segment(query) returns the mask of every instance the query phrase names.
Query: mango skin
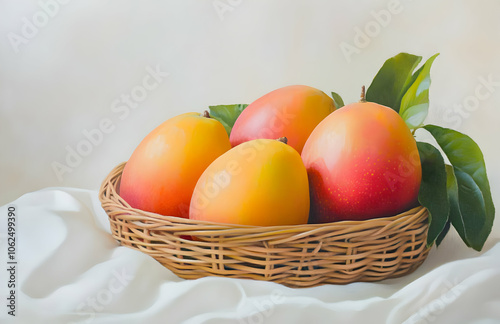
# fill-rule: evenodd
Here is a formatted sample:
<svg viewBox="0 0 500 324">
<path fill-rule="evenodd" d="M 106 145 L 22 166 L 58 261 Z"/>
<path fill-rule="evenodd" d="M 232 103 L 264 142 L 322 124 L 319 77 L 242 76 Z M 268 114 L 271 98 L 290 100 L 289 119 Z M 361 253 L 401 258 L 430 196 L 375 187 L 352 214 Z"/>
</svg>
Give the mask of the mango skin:
<svg viewBox="0 0 500 324">
<path fill-rule="evenodd" d="M 260 139 L 246 142 L 230 150 L 215 160 L 203 173 L 197 183 L 192 197 L 190 209 L 190 219 L 230 224 L 264 226 L 305 224 L 308 220 L 310 203 L 307 173 L 299 154 L 291 147 L 276 140 Z"/>
<path fill-rule="evenodd" d="M 336 109 L 333 99 L 328 96 L 323 92 L 312 87 L 301 85 L 292 85 L 275 90 L 261 97 L 249 105 L 240 115 L 237 119 L 232 129 L 230 137 L 230 141 L 233 147 L 247 141 L 260 138 L 275 139 L 282 137 L 287 137 L 289 145 L 296 149 L 300 154 L 305 143 L 310 134 L 317 125 L 327 116 Z"/>
<path fill-rule="evenodd" d="M 120 196 L 134 208 L 169 216 L 189 218 L 189 205 L 194 188 L 199 177 L 210 163 L 231 148 L 227 134 L 222 124 L 214 119 L 204 117 L 197 113 L 186 113 L 165 121 L 145 137 L 130 157 L 123 170 L 120 187 Z"/>
<path fill-rule="evenodd" d="M 304 146 L 302 158 L 307 169 L 310 184 L 311 206 L 310 222 L 321 223 L 343 220 L 362 220 L 395 215 L 418 205 L 418 195 L 421 179 L 421 166 L 415 139 L 399 114 L 390 108 L 378 104 L 366 102 L 347 105 L 331 114 L 317 126 Z"/>
</svg>

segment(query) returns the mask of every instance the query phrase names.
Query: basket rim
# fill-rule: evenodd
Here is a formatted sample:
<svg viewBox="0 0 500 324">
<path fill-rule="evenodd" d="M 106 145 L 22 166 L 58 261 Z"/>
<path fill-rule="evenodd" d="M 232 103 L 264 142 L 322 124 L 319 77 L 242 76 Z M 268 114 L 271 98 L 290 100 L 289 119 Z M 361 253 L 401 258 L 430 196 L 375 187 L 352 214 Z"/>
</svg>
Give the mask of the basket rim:
<svg viewBox="0 0 500 324">
<path fill-rule="evenodd" d="M 136 215 L 140 215 L 144 222 L 164 221 L 174 224 L 190 226 L 203 226 L 212 231 L 217 231 L 232 230 L 231 234 L 234 234 L 234 230 L 242 229 L 246 233 L 253 229 L 256 233 L 283 232 L 306 232 L 329 229 L 338 231 L 342 229 L 353 231 L 358 227 L 361 229 L 372 227 L 390 227 L 391 223 L 398 221 L 405 222 L 417 217 L 427 217 L 427 209 L 422 206 L 415 207 L 401 213 L 395 215 L 364 220 L 342 220 L 334 222 L 322 223 L 309 223 L 293 225 L 277 225 L 265 226 L 247 225 L 224 223 L 196 220 L 174 216 L 163 215 L 135 208 L 129 205 L 118 193 L 116 189 L 117 185 L 121 178 L 122 172 L 124 167 L 127 162 L 122 162 L 114 167 L 111 172 L 107 174 L 100 187 L 98 195 L 103 207 L 107 203 L 118 203 L 120 208 Z"/>
</svg>

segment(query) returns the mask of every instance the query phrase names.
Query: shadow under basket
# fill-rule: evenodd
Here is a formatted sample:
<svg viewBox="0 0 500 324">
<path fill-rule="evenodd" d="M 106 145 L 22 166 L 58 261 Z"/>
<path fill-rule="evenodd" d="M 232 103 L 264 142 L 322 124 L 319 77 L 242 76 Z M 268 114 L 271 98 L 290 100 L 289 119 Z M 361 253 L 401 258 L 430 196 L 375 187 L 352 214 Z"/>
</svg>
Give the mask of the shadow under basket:
<svg viewBox="0 0 500 324">
<path fill-rule="evenodd" d="M 172 216 L 165 216 L 133 208 L 117 194 L 117 189 L 125 163 L 121 163 L 106 177 L 100 189 L 99 196 L 102 206 L 108 215 L 112 234 L 121 244 L 148 254 L 181 278 L 192 279 L 208 276 L 219 276 L 272 281 L 291 287 L 310 287 L 325 284 L 344 284 L 360 281 L 375 281 L 402 276 L 412 272 L 426 259 L 430 249 L 426 247 L 428 224 L 428 213 L 424 207 L 418 207 L 395 216 L 361 221 L 344 221 L 332 223 L 260 227 L 224 224 L 191 220 Z"/>
</svg>

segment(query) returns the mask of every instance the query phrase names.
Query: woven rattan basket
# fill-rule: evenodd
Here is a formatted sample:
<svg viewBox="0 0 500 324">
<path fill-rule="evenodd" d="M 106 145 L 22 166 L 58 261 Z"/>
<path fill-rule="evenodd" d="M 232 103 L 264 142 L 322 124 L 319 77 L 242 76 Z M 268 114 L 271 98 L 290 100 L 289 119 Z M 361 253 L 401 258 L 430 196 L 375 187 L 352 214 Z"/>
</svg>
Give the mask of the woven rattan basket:
<svg viewBox="0 0 500 324">
<path fill-rule="evenodd" d="M 112 170 L 101 186 L 99 196 L 103 208 L 108 214 L 113 237 L 123 245 L 139 250 L 151 256 L 180 277 L 190 279 L 208 276 L 220 276 L 274 281 L 290 287 L 309 287 L 324 284 L 343 284 L 359 281 L 375 281 L 405 275 L 416 269 L 426 258 L 429 250 L 426 246 L 428 224 L 427 220 L 428 214 L 426 208 L 418 207 L 396 216 L 362 221 L 344 221 L 335 223 L 264 227 L 232 225 L 197 221 L 147 212 L 130 207 L 118 194 L 117 189 L 125 162 Z M 196 236 L 198 240 L 191 240 L 190 236 Z"/>
</svg>

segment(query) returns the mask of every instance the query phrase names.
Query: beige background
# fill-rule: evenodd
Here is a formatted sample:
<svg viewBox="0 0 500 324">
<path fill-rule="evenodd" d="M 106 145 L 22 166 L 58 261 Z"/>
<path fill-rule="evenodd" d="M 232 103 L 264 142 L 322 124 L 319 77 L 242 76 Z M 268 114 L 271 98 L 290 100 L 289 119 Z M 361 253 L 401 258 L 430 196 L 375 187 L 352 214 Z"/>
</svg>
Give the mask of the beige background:
<svg viewBox="0 0 500 324">
<path fill-rule="evenodd" d="M 499 126 L 500 83 L 476 93 L 481 78 L 500 81 L 500 2 L 495 0 L 483 1 L 288 1 L 229 0 L 213 1 L 65 1 L 47 0 L 37 1 L 1 0 L 0 5 L 0 150 L 0 206 L 28 192 L 51 186 L 64 186 L 97 189 L 105 176 L 116 164 L 126 160 L 144 136 L 164 120 L 182 112 L 201 111 L 209 105 L 227 103 L 248 103 L 276 88 L 292 84 L 307 84 L 327 92 L 336 91 L 348 102 L 357 100 L 360 86 L 369 83 L 386 58 L 404 51 L 428 57 L 437 52 L 441 53 L 432 68 L 431 113 L 428 122 L 457 129 L 468 134 L 483 148 L 495 201 L 499 205 L 500 179 L 498 140 Z M 97 137 L 80 162 L 76 159 L 59 179 L 53 169 L 54 163 L 65 164 L 69 150 L 76 150 L 86 138 L 85 133 L 102 125 L 109 132 Z M 169 73 L 154 84 L 151 76 L 146 85 L 150 90 L 140 90 L 149 68 Z M 136 108 L 125 108 L 121 102 L 122 95 L 131 95 Z M 355 46 L 357 40 L 357 52 L 346 55 L 341 49 L 348 44 Z M 366 30 L 371 36 L 361 40 L 360 31 Z"/>
</svg>

